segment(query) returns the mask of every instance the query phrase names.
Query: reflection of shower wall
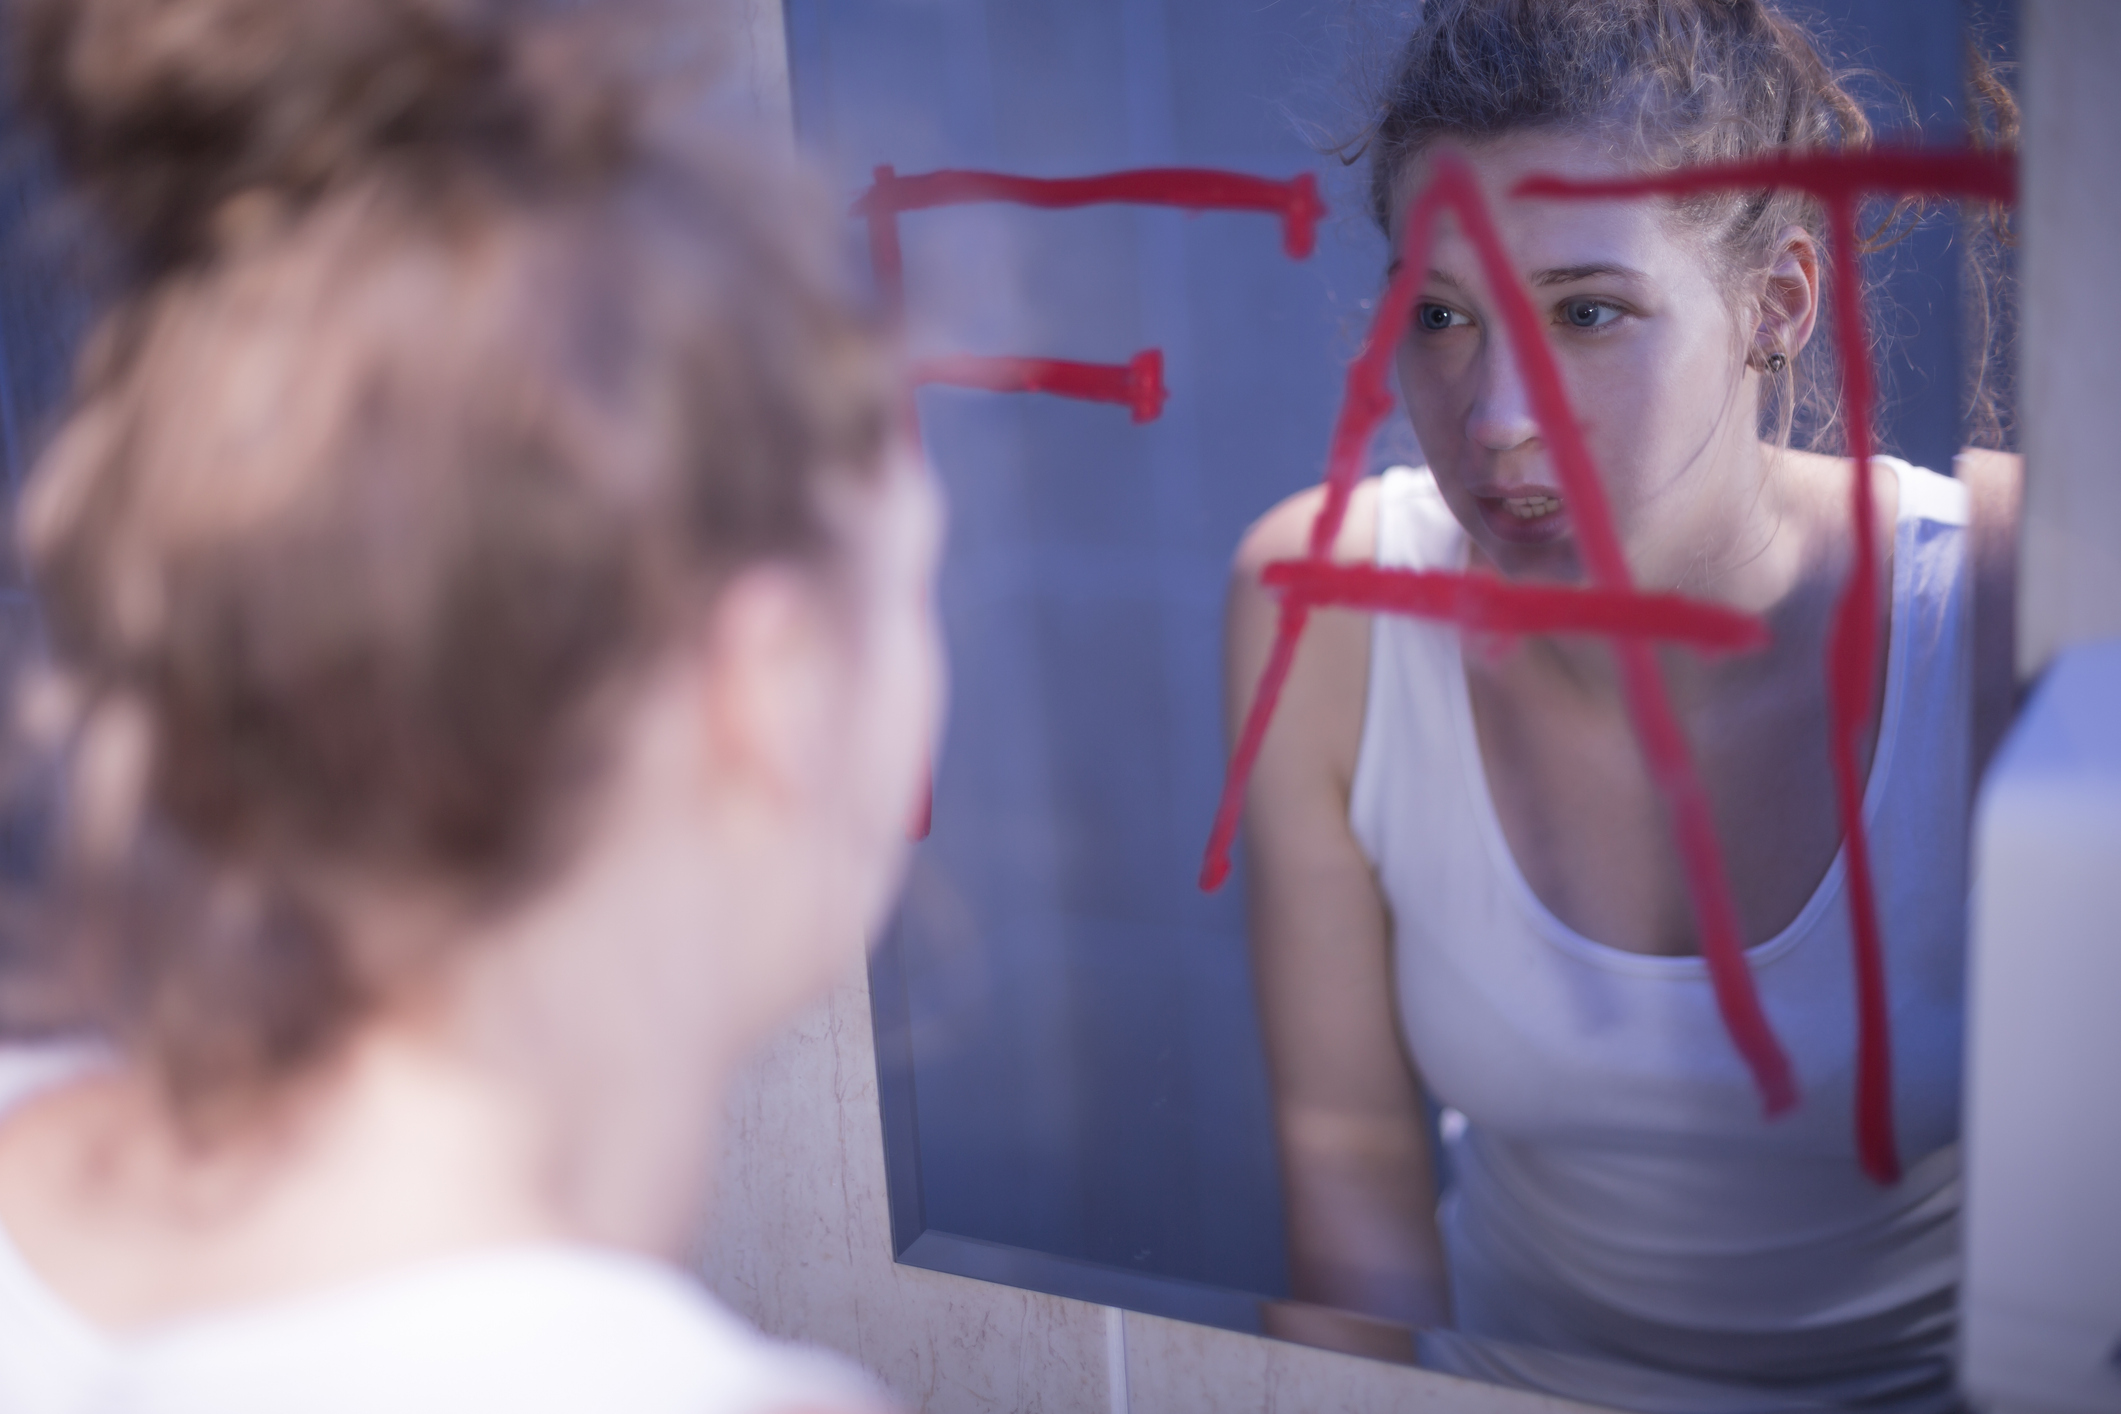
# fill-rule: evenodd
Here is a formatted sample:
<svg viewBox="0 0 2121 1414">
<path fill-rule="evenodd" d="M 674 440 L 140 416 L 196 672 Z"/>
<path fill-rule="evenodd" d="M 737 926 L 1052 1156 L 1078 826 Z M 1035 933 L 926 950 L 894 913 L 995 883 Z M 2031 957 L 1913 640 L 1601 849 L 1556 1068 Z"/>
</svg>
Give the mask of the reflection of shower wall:
<svg viewBox="0 0 2121 1414">
<path fill-rule="evenodd" d="M 1968 307 L 1961 266 L 1969 233 L 1949 218 L 1936 218 L 1869 262 L 1877 340 L 1883 345 L 1876 365 L 1881 381 L 1880 447 L 1940 471 L 1948 471 L 1951 459 L 1965 442 L 1964 341 L 1979 334 L 1979 311 Z M 1859 82 L 1858 89 L 1872 104 L 1882 133 L 1904 128 L 1910 107 L 1930 141 L 1944 141 L 1963 130 L 1965 109 L 1964 42 L 1971 36 L 1994 59 L 2008 65 L 2015 53 L 2017 0 L 1962 0 L 1955 6 L 1932 0 L 1808 0 L 1792 9 L 1817 15 L 1841 42 L 1843 62 L 1884 76 L 1889 83 Z M 2002 386 L 2015 386 L 2007 372 Z"/>
<path fill-rule="evenodd" d="M 10 506 L 51 416 L 61 399 L 86 302 L 66 262 L 49 167 L 20 135 L 0 124 L 0 464 L 4 464 L 4 492 Z M 9 539 L 0 576 L 10 589 L 20 584 Z"/>
<path fill-rule="evenodd" d="M 1111 208 L 1056 212 L 971 206 L 902 217 L 909 313 L 917 349 L 1120 361 L 1143 346 L 1163 349 L 1172 398 L 1160 421 L 1138 426 L 1117 408 L 933 390 L 921 396 L 923 434 L 954 502 L 943 596 L 955 678 L 951 730 L 938 769 L 934 836 L 922 849 L 906 920 L 927 1223 L 942 1230 L 1260 1289 L 1282 1285 L 1279 1207 L 1238 891 L 1204 897 L 1192 885 L 1220 774 L 1220 615 L 1229 555 L 1247 522 L 1317 476 L 1349 339 L 1381 261 L 1381 242 L 1358 221 L 1327 224 L 1311 261 L 1291 263 L 1270 216 Z M 1322 165 L 1276 106 L 1306 75 L 1322 96 L 1339 59 L 1316 51 L 1325 10 L 1198 5 L 1166 15 L 1156 3 L 944 4 L 796 0 L 789 19 L 799 128 L 851 197 L 879 161 L 909 173 L 951 165 L 1051 176 L 1183 163 L 1284 177 Z"/>
<path fill-rule="evenodd" d="M 955 681 L 952 723 L 938 770 L 936 816 L 902 933 L 911 985 L 925 1218 L 934 1229 L 1270 1291 L 1282 1283 L 1279 1207 L 1238 886 L 1206 898 L 1192 886 L 1221 765 L 1220 614 L 1228 556 L 1247 523 L 1283 495 L 1316 482 L 1345 358 L 1378 275 L 1383 249 L 1361 213 L 1358 179 L 1306 145 L 1306 133 L 1340 136 L 1358 123 L 1335 86 L 1353 67 L 1347 43 L 1390 36 L 1386 7 L 1329 0 L 1237 7 L 1208 0 L 788 0 L 798 128 L 850 199 L 878 163 L 1068 175 L 1143 165 L 1204 164 L 1279 177 L 1319 169 L 1334 211 L 1311 263 L 1288 263 L 1267 218 L 1110 209 L 1043 213 L 998 207 L 912 213 L 902 220 L 912 335 L 920 352 L 1015 353 L 1115 362 L 1148 345 L 1165 349 L 1172 399 L 1161 422 L 1137 427 L 1120 410 L 1041 399 L 932 391 L 921 397 L 923 432 L 954 503 L 943 596 Z M 1902 343 L 1888 363 L 1887 444 L 1941 466 L 1957 444 L 1957 280 L 1946 232 L 1924 233 L 1890 257 L 1885 322 Z M 1957 101 L 1959 40 L 1932 0 L 1834 0 L 1827 18 L 1934 119 Z"/>
<path fill-rule="evenodd" d="M 13 510 L 24 475 L 60 406 L 87 303 L 67 258 L 57 211 L 53 207 L 50 169 L 17 130 L 0 120 L 0 498 L 0 663 L 0 701 L 24 657 L 36 649 L 36 623 L 15 556 L 12 533 Z M 38 823 L 18 802 L 0 801 L 0 878 L 18 876 L 35 856 Z"/>
</svg>

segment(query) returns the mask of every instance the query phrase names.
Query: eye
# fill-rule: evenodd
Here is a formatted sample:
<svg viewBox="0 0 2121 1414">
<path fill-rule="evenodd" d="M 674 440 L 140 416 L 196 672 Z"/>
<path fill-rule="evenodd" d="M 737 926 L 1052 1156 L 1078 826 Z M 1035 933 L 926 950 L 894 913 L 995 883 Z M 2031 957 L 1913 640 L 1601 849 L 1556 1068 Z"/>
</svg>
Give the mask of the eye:
<svg viewBox="0 0 2121 1414">
<path fill-rule="evenodd" d="M 1424 303 L 1417 306 L 1415 313 L 1415 322 L 1421 328 L 1428 331 L 1441 331 L 1457 325 L 1464 325 L 1470 322 L 1465 316 L 1439 304 Z"/>
<path fill-rule="evenodd" d="M 1620 312 L 1615 306 L 1593 299 L 1578 299 L 1565 302 L 1561 307 L 1562 315 L 1571 326 L 1586 329 L 1602 327 L 1620 316 Z"/>
</svg>

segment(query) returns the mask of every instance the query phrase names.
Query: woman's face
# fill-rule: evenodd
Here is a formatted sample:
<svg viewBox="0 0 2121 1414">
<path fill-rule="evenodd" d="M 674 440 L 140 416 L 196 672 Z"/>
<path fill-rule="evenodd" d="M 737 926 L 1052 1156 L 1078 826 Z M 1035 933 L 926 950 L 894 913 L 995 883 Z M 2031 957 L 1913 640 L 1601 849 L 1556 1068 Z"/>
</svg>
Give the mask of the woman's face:
<svg viewBox="0 0 2121 1414">
<path fill-rule="evenodd" d="M 1583 177 L 1627 172 L 1631 162 L 1613 144 L 1588 134 L 1526 133 L 1483 142 L 1468 152 L 1516 274 L 1528 288 L 1601 478 L 1617 530 L 1640 577 L 1651 582 L 1683 572 L 1698 546 L 1724 538 L 1716 522 L 1742 511 L 1746 467 L 1757 464 L 1756 396 L 1744 364 L 1749 345 L 1698 242 L 1677 227 L 1663 202 L 1524 200 L 1507 195 L 1524 176 L 1537 172 Z M 1571 514 L 1474 248 L 1448 215 L 1442 220 L 1396 361 L 1405 404 L 1443 496 L 1481 554 L 1506 574 L 1565 579 L 1578 578 Z M 1396 198 L 1400 208 L 1427 178 L 1428 159 L 1418 154 L 1401 174 Z"/>
<path fill-rule="evenodd" d="M 755 893 L 772 896 L 762 936 L 777 939 L 757 960 L 778 976 L 755 992 L 763 1014 L 773 1011 L 776 991 L 798 1004 L 844 973 L 873 934 L 896 889 L 908 847 L 909 827 L 925 798 L 944 697 L 943 658 L 933 594 L 944 516 L 932 473 L 916 452 L 900 445 L 875 482 L 839 488 L 826 507 L 846 553 L 834 581 L 817 592 L 822 631 L 807 640 L 815 668 L 776 679 L 765 707 L 781 720 L 786 788 L 770 839 L 743 882 Z"/>
</svg>

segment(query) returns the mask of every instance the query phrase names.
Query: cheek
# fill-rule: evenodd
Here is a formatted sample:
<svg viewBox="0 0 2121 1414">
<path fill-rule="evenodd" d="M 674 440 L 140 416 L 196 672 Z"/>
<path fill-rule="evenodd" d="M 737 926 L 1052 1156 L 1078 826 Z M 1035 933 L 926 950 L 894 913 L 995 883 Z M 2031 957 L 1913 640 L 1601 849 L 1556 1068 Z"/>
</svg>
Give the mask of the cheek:
<svg viewBox="0 0 2121 1414">
<path fill-rule="evenodd" d="M 1733 406 L 1734 383 L 1721 345 L 1697 330 L 1672 330 L 1641 338 L 1605 357 L 1580 361 L 1565 371 L 1577 417 L 1598 462 L 1616 475 L 1631 464 L 1660 464 L 1698 452 Z"/>
<path fill-rule="evenodd" d="M 1395 370 L 1402 402 L 1424 453 L 1432 460 L 1440 459 L 1463 438 L 1467 400 L 1461 388 L 1464 357 L 1453 359 L 1451 350 L 1403 343 L 1395 358 Z"/>
</svg>

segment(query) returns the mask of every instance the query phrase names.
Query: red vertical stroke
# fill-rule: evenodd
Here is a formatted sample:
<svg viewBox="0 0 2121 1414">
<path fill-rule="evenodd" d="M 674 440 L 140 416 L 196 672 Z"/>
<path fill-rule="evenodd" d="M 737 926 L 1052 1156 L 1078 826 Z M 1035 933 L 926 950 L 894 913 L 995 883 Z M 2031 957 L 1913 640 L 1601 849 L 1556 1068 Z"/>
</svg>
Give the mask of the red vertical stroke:
<svg viewBox="0 0 2121 1414">
<path fill-rule="evenodd" d="M 1749 968 L 1709 803 L 1650 646 L 1640 640 L 1622 639 L 1612 646 L 1622 671 L 1624 693 L 1652 776 L 1666 798 L 1701 931 L 1701 950 L 1723 1020 L 1752 1074 L 1770 1116 L 1794 1106 L 1797 1091 L 1788 1061 L 1762 1010 Z M 1439 181 L 1447 178 L 1460 192 L 1453 206 L 1483 265 L 1485 277 L 1500 308 L 1543 437 L 1547 439 L 1591 579 L 1609 589 L 1632 590 L 1632 578 L 1593 461 L 1568 398 L 1539 317 L 1508 256 L 1469 166 L 1452 154 L 1441 154 L 1436 164 Z M 1425 270 L 1427 250 L 1408 266 Z"/>
<path fill-rule="evenodd" d="M 2016 160 L 2010 152 L 1880 147 L 1865 152 L 1788 154 L 1641 177 L 1586 181 L 1534 175 L 1518 185 L 1516 195 L 1575 198 L 1624 197 L 1780 186 L 1798 187 L 1821 201 L 1828 215 L 1830 248 L 1838 270 L 1832 297 L 1844 353 L 1843 385 L 1853 461 L 1851 517 L 1855 545 L 1850 577 L 1837 603 L 1827 654 L 1832 766 L 1847 861 L 1858 1023 L 1857 1148 L 1864 1171 L 1883 1185 L 1897 1182 L 1901 1173 L 1893 1117 L 1890 1017 L 1880 923 L 1865 823 L 1858 747 L 1877 702 L 1879 584 L 1871 474 L 1875 390 L 1858 277 L 1860 249 L 1856 203 L 1867 193 L 1923 194 L 2011 203 L 2016 200 Z"/>
<path fill-rule="evenodd" d="M 1883 1185 L 1898 1183 L 1901 1173 L 1893 1121 L 1890 1027 L 1881 933 L 1863 811 L 1864 782 L 1858 755 L 1861 735 L 1871 719 L 1877 694 L 1879 594 L 1872 470 L 1873 379 L 1858 277 L 1860 254 L 1855 196 L 1843 193 L 1828 199 L 1829 231 L 1835 263 L 1833 301 L 1843 349 L 1843 382 L 1854 468 L 1851 483 L 1851 516 L 1855 545 L 1849 579 L 1838 602 L 1828 652 L 1833 771 L 1847 861 L 1858 1018 L 1856 1120 L 1859 1160 L 1866 1173 Z"/>
<path fill-rule="evenodd" d="M 1230 871 L 1230 849 L 1242 809 L 1245 791 L 1294 659 L 1294 655 L 1311 610 L 1294 596 L 1283 600 L 1278 611 L 1276 634 L 1228 765 L 1199 880 L 1202 890 L 1215 891 L 1226 881 Z"/>
<path fill-rule="evenodd" d="M 907 837 L 915 843 L 927 839 L 932 831 L 934 790 L 932 766 L 923 770 L 924 779 L 921 796 L 907 825 Z"/>
<path fill-rule="evenodd" d="M 860 211 L 866 219 L 871 265 L 880 303 L 893 318 L 902 317 L 904 308 L 903 255 L 899 235 L 896 211 L 888 206 Z M 886 164 L 874 168 L 873 179 L 880 186 L 892 180 L 893 169 Z"/>
<path fill-rule="evenodd" d="M 1416 286 L 1416 260 L 1406 257 L 1381 297 L 1364 344 L 1345 374 L 1343 396 L 1329 445 L 1325 479 L 1326 496 L 1311 529 L 1307 553 L 1313 560 L 1328 561 L 1372 438 L 1394 405 L 1386 377 L 1399 332 L 1407 323 Z M 1280 603 L 1275 637 L 1228 763 L 1199 878 L 1200 889 L 1213 892 L 1228 880 L 1230 856 L 1249 780 L 1293 663 L 1298 642 L 1309 617 L 1309 608 L 1293 596 Z M 1402 239 L 1403 252 L 1419 252 L 1425 261 L 1435 215 L 1445 197 L 1434 179 L 1410 204 Z"/>
<path fill-rule="evenodd" d="M 1371 437 L 1392 405 L 1385 374 L 1432 247 L 1435 216 L 1448 204 L 1478 254 L 1559 476 L 1591 578 L 1607 589 L 1631 591 L 1632 581 L 1597 474 L 1530 298 L 1520 283 L 1469 165 L 1453 152 L 1438 152 L 1429 183 L 1408 209 L 1399 268 L 1378 307 L 1368 340 L 1349 370 L 1347 391 L 1329 454 L 1326 500 L 1313 527 L 1309 549 L 1313 558 L 1329 557 Z M 1701 944 L 1720 1014 L 1771 1115 L 1794 1106 L 1797 1089 L 1786 1056 L 1768 1023 L 1748 967 L 1708 802 L 1649 645 L 1624 638 L 1614 643 L 1630 713 L 1653 778 L 1667 802 L 1702 934 Z M 1246 785 L 1288 674 L 1307 609 L 1284 601 L 1275 643 L 1231 759 L 1201 875 L 1203 888 L 1216 888 L 1228 877 L 1230 848 Z"/>
</svg>

